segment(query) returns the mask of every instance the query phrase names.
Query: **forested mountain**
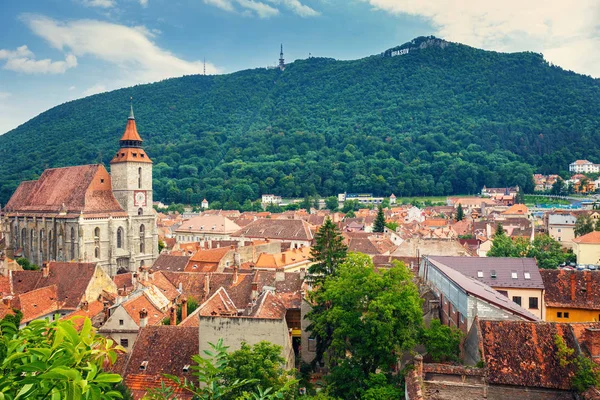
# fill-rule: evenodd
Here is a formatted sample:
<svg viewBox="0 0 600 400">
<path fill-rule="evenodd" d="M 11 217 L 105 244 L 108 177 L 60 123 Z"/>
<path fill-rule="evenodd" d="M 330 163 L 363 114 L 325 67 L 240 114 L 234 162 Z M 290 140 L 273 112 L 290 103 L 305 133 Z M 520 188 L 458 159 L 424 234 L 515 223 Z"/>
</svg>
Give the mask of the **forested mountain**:
<svg viewBox="0 0 600 400">
<path fill-rule="evenodd" d="M 91 96 L 53 108 L 0 137 L 0 202 L 5 203 L 21 180 L 37 178 L 44 168 L 110 161 L 118 146 L 129 111 L 129 97 L 133 96 L 137 125 L 149 156 L 153 159 L 155 199 L 166 202 L 233 201 L 241 203 L 267 192 L 286 196 L 331 195 L 340 192 L 370 192 L 381 195 L 437 195 L 473 193 L 485 185 L 494 187 L 517 184 L 532 191 L 531 174 L 565 171 L 569 163 L 580 157 L 600 163 L 600 81 L 552 66 L 537 53 L 501 53 L 485 51 L 432 38 L 419 38 L 383 53 L 350 62 L 318 57 L 295 61 L 284 69 L 255 69 L 217 76 L 187 76 Z M 392 57 L 392 50 L 409 49 L 408 53 Z"/>
</svg>

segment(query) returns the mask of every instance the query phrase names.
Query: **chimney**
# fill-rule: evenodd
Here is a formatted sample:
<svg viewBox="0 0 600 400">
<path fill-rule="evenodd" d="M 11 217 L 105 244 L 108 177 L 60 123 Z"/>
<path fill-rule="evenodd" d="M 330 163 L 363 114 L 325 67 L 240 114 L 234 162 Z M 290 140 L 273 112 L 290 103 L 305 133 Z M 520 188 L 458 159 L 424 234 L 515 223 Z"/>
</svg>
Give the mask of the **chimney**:
<svg viewBox="0 0 600 400">
<path fill-rule="evenodd" d="M 421 379 L 423 378 L 423 357 L 419 354 L 417 354 L 414 358 L 414 364 L 417 374 L 418 378 Z"/>
<path fill-rule="evenodd" d="M 171 326 L 175 326 L 177 323 L 177 315 L 175 307 L 172 306 L 170 309 L 170 324 Z"/>
<path fill-rule="evenodd" d="M 43 278 L 48 278 L 49 274 L 49 268 L 47 263 L 44 263 L 42 266 L 42 274 Z"/>
<path fill-rule="evenodd" d="M 600 329 L 589 327 L 591 328 L 586 328 L 584 337 L 585 343 L 592 358 L 596 358 L 600 357 Z"/>
<path fill-rule="evenodd" d="M 83 301 L 81 304 L 81 310 L 86 311 L 88 311 L 88 307 L 89 305 L 88 301 Z"/>
<path fill-rule="evenodd" d="M 306 269 L 302 268 L 301 267 L 299 274 L 300 279 L 303 280 L 305 279 L 306 275 Z"/>
<path fill-rule="evenodd" d="M 284 281 L 285 279 L 285 273 L 283 268 L 278 268 L 277 270 L 276 268 L 275 279 L 278 282 Z"/>
<path fill-rule="evenodd" d="M 185 298 L 181 300 L 181 310 L 182 308 L 181 315 L 181 319 L 182 321 L 186 319 L 188 315 L 187 302 L 189 302 Z"/>
<path fill-rule="evenodd" d="M 572 271 L 570 277 L 570 281 L 571 297 L 571 301 L 574 301 L 576 296 L 576 278 L 575 273 L 576 272 Z"/>
<path fill-rule="evenodd" d="M 237 283 L 238 279 L 238 267 L 235 265 L 234 264 L 233 270 L 232 283 L 235 284 Z"/>
<path fill-rule="evenodd" d="M 284 251 L 282 254 L 282 263 L 285 264 L 286 262 L 286 254 Z"/>
<path fill-rule="evenodd" d="M 5 305 L 9 308 L 11 308 L 11 298 L 7 297 L 8 298 L 4 298 L 3 301 L 4 305 Z"/>
<path fill-rule="evenodd" d="M 140 328 L 144 328 L 147 326 L 148 322 L 148 313 L 146 309 L 145 308 L 141 308 L 143 309 L 139 311 L 140 323 Z"/>
<path fill-rule="evenodd" d="M 253 303 L 255 300 L 258 296 L 258 282 L 252 282 L 251 289 L 251 296 Z"/>
<path fill-rule="evenodd" d="M 208 273 L 205 275 L 204 290 L 204 296 L 203 300 L 209 299 L 208 298 L 208 296 L 210 292 L 210 277 Z"/>
<path fill-rule="evenodd" d="M 592 273 L 594 272 L 585 272 L 586 288 L 586 297 L 587 301 L 591 301 L 593 300 L 592 295 Z"/>
</svg>

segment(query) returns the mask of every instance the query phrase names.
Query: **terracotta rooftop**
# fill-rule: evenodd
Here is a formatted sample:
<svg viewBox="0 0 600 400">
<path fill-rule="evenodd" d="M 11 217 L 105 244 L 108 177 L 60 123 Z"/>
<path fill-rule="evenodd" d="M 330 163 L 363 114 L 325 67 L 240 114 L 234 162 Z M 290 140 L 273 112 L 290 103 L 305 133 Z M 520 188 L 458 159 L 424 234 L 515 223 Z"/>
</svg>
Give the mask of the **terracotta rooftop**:
<svg viewBox="0 0 600 400">
<path fill-rule="evenodd" d="M 593 231 L 589 233 L 579 237 L 572 239 L 573 242 L 583 244 L 600 244 L 600 231 Z"/>
<path fill-rule="evenodd" d="M 221 247 L 223 248 L 218 248 L 206 250 L 201 250 L 195 253 L 189 260 L 185 268 L 185 272 L 214 272 L 219 263 L 224 256 L 232 249 L 229 247 Z M 204 269 L 209 266 L 208 270 Z"/>
<path fill-rule="evenodd" d="M 147 297 L 144 292 L 142 294 L 121 304 L 121 305 L 139 327 L 140 323 L 140 317 L 139 313 L 142 309 L 146 309 L 148 312 L 148 326 L 155 325 L 159 325 L 162 321 L 167 315 L 157 308 L 155 306 Z"/>
<path fill-rule="evenodd" d="M 42 270 L 34 271 L 11 271 L 13 293 L 18 294 L 45 287 L 56 284 L 58 300 L 64 308 L 71 309 L 76 309 L 79 305 L 92 278 L 96 269 L 96 263 L 90 263 L 50 262 L 47 267 L 49 270 L 48 276 L 44 278 Z"/>
<path fill-rule="evenodd" d="M 265 238 L 283 240 L 311 241 L 314 238 L 309 225 L 306 221 L 301 220 L 279 219 L 258 219 L 232 234 L 232 237 Z"/>
<path fill-rule="evenodd" d="M 99 301 L 94 301 L 89 303 L 86 309 L 81 308 L 76 311 L 71 313 L 61 319 L 67 320 L 71 320 L 75 329 L 79 330 L 83 325 L 85 318 L 90 318 L 93 323 L 93 319 L 104 311 L 104 304 Z"/>
<path fill-rule="evenodd" d="M 22 213 L 79 214 L 94 214 L 126 215 L 113 195 L 110 176 L 102 164 L 46 169 L 37 181 L 27 181 L 21 183 L 5 207 L 6 212 L 11 213 L 17 212 Z"/>
<path fill-rule="evenodd" d="M 540 273 L 546 288 L 544 299 L 547 306 L 552 307 L 579 308 L 579 309 L 600 310 L 600 273 L 593 271 L 542 270 L 541 270 Z"/>
<path fill-rule="evenodd" d="M 502 213 L 502 214 L 507 215 L 527 215 L 529 210 L 528 209 L 524 204 L 514 204 Z"/>
<path fill-rule="evenodd" d="M 256 268 L 283 268 L 287 266 L 297 264 L 303 262 L 310 263 L 311 253 L 311 247 L 303 247 L 298 249 L 294 249 L 284 252 L 275 254 L 261 253 L 258 258 L 255 264 Z"/>
<path fill-rule="evenodd" d="M 22 323 L 25 323 L 39 318 L 54 312 L 58 312 L 61 308 L 61 304 L 58 299 L 57 290 L 56 285 L 50 285 L 21 294 L 17 297 L 20 305 L 20 309 L 23 314 Z"/>
<path fill-rule="evenodd" d="M 185 371 L 183 368 L 192 364 L 192 356 L 198 354 L 199 342 L 198 329 L 194 327 L 168 326 L 148 326 L 141 329 L 125 366 L 123 375 L 125 384 L 133 392 L 134 398 L 139 399 L 151 388 L 161 388 L 161 380 L 167 384 L 171 381 L 164 378 L 164 373 L 182 378 L 193 379 L 192 370 Z M 183 393 L 178 393 L 178 398 L 185 398 Z"/>
<path fill-rule="evenodd" d="M 190 258 L 189 256 L 177 256 L 166 254 L 160 254 L 159 256 L 152 266 L 152 271 L 168 271 L 183 272 Z"/>
<path fill-rule="evenodd" d="M 560 365 L 557 355 L 558 348 L 555 343 L 555 335 L 561 336 L 569 348 L 575 349 L 577 345 L 573 333 L 568 324 L 516 321 L 494 321 L 480 320 L 478 323 L 482 340 L 480 350 L 489 372 L 489 383 L 494 384 L 569 390 L 571 377 L 574 371 L 574 367 L 572 363 L 564 367 Z"/>
<path fill-rule="evenodd" d="M 212 234 L 222 234 L 233 233 L 240 229 L 240 226 L 238 225 L 230 219 L 222 215 L 200 215 L 184 221 L 181 224 L 175 231 L 177 233 L 189 233 Z"/>
</svg>

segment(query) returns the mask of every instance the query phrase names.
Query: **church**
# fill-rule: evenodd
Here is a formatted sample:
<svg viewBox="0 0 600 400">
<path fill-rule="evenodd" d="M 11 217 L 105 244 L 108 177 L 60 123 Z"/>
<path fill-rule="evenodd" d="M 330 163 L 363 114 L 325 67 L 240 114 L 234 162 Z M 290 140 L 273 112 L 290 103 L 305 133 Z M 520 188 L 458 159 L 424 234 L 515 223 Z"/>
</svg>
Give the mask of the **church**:
<svg viewBox="0 0 600 400">
<path fill-rule="evenodd" d="M 142 140 L 137 130 L 132 107 L 125 130 L 120 142 L 120 148 L 111 161 L 110 175 L 103 164 L 99 164 L 47 169 L 36 181 L 25 181 L 20 184 L 2 211 L 2 227 L 5 239 L 6 255 L 11 258 L 26 257 L 30 262 L 39 265 L 52 260 L 61 261 L 96 262 L 111 275 L 137 270 L 142 266 L 151 266 L 158 256 L 158 240 L 156 224 L 156 215 L 152 207 L 152 162 L 143 149 Z"/>
</svg>

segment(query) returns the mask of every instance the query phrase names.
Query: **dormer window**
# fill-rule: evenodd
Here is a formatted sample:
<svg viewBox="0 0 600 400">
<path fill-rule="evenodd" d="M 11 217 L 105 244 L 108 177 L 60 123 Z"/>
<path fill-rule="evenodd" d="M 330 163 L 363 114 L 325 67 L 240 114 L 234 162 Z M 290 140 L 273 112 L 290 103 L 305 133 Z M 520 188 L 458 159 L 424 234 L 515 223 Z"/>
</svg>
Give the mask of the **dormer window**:
<svg viewBox="0 0 600 400">
<path fill-rule="evenodd" d="M 137 153 L 132 153 L 133 155 L 133 157 L 137 157 Z"/>
<path fill-rule="evenodd" d="M 491 278 L 495 279 L 497 277 L 496 272 L 497 271 L 493 270 L 491 272 Z"/>
<path fill-rule="evenodd" d="M 100 183 L 104 183 L 104 179 L 102 177 L 100 180 Z"/>
<path fill-rule="evenodd" d="M 517 272 L 512 272 L 511 275 L 512 279 L 518 279 L 518 275 Z"/>
<path fill-rule="evenodd" d="M 527 279 L 531 279 L 531 276 L 529 272 L 525 272 L 524 274 L 524 278 Z"/>
<path fill-rule="evenodd" d="M 146 370 L 148 365 L 148 361 L 143 361 L 140 365 L 139 369 L 141 370 L 139 371 L 144 371 Z"/>
<path fill-rule="evenodd" d="M 189 371 L 190 366 L 191 365 L 187 364 L 183 366 L 182 370 L 185 374 L 186 373 Z"/>
<path fill-rule="evenodd" d="M 483 271 L 477 271 L 477 277 L 479 278 L 483 278 L 484 276 Z"/>
</svg>

